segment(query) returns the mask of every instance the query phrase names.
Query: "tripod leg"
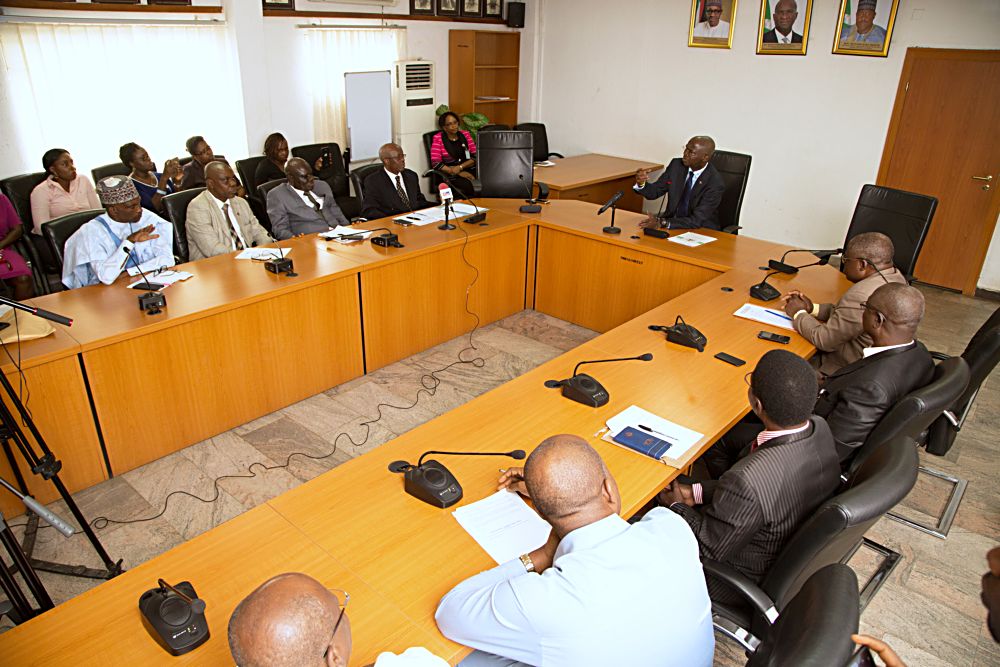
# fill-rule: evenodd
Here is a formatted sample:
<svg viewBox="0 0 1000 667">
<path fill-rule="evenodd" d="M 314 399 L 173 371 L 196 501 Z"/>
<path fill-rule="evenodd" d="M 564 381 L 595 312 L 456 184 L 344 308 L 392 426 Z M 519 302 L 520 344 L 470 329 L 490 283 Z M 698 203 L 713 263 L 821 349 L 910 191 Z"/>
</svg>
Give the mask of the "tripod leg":
<svg viewBox="0 0 1000 667">
<path fill-rule="evenodd" d="M 0 516 L 0 540 L 14 563 L 14 567 L 18 570 L 38 604 L 41 612 L 51 609 L 54 605 L 43 584 L 22 551 L 14 535 L 1 513 Z"/>
</svg>

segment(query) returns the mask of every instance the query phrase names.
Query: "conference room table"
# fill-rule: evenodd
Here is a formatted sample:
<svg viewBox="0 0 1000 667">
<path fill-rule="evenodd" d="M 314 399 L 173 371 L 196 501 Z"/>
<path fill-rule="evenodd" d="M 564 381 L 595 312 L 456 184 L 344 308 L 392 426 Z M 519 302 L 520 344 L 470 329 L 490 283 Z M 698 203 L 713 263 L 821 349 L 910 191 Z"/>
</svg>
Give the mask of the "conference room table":
<svg viewBox="0 0 1000 667">
<path fill-rule="evenodd" d="M 424 345 L 454 337 L 453 326 L 471 328 L 478 320 L 465 312 L 465 293 L 481 325 L 526 307 L 600 331 L 601 335 L 448 412 L 1 635 L 0 654 L 11 665 L 69 662 L 224 663 L 226 620 L 238 601 L 268 577 L 287 571 L 304 571 L 327 585 L 348 590 L 356 651 L 351 664 L 367 664 L 381 651 L 421 645 L 455 664 L 469 651 L 439 635 L 432 615 L 441 596 L 458 582 L 495 564 L 446 510 L 434 508 L 404 493 L 401 476 L 386 470 L 392 460 L 414 461 L 430 448 L 481 451 L 531 450 L 547 436 L 569 432 L 585 438 L 597 449 L 620 486 L 623 516 L 632 516 L 680 471 L 599 439 L 607 420 L 634 404 L 704 435 L 680 464 L 683 468 L 748 411 L 744 376 L 768 350 L 781 348 L 807 358 L 815 349 L 794 332 L 787 347 L 757 339 L 757 331 L 770 328 L 731 314 L 750 299 L 746 290 L 765 274 L 759 269 L 788 246 L 698 229 L 717 240 L 694 248 L 640 234 L 638 213 L 619 213 L 620 235 L 603 234 L 594 204 L 555 200 L 536 215 L 518 214 L 518 200 L 483 200 L 488 224 L 444 232 L 433 227 L 392 227 L 406 248 L 380 248 L 365 242 L 341 247 L 310 236 L 289 241 L 299 278 L 275 276 L 226 256 L 192 264 L 203 284 L 220 292 L 204 300 L 207 315 L 184 303 L 186 284 L 167 288 L 169 317 L 109 314 L 110 341 L 104 344 L 95 325 L 77 334 L 83 366 L 91 376 L 89 352 L 137 339 L 130 363 L 140 363 L 146 337 L 287 297 L 305 320 L 282 320 L 301 343 L 251 360 L 257 370 L 317 363 L 310 327 L 335 326 L 346 317 L 348 342 L 330 339 L 326 346 L 359 352 L 353 367 L 336 365 L 329 377 L 375 368 L 409 349 L 368 330 L 374 317 L 397 317 L 395 335 Z M 190 580 L 207 604 L 213 636 L 206 645 L 181 658 L 170 658 L 144 631 L 135 602 L 158 578 Z M 567 400 L 543 381 L 569 377 L 580 360 L 635 356 L 652 352 L 650 362 L 631 361 L 593 366 L 591 371 L 610 393 L 609 404 L 596 409 Z M 463 505 L 493 494 L 504 458 L 448 457 L 444 461 L 464 487 Z M 801 289 L 819 301 L 835 300 L 850 284 L 831 267 L 815 267 L 770 279 L 782 291 Z M 703 352 L 673 344 L 648 326 L 673 324 L 680 315 L 709 339 Z M 134 295 L 119 288 L 107 303 L 134 306 Z M 747 361 L 737 368 L 712 357 L 723 351 Z M 214 343 L 202 337 L 176 348 L 191 351 Z M 200 334 L 226 336 L 242 319 Z M 362 301 L 357 318 L 337 298 Z M 310 305 L 337 313 L 308 319 Z M 281 341 L 285 335 L 277 325 L 261 335 Z M 246 316 L 256 326 L 267 327 L 269 317 Z M 176 356 L 173 363 L 197 366 L 206 363 Z M 448 372 L 472 374 L 479 370 L 463 364 Z M 479 269 L 477 283 L 468 288 L 476 274 L 462 259 L 463 255 Z M 336 293 L 345 278 L 354 296 Z M 298 292 L 323 291 L 318 303 Z M 445 330 L 435 336 L 431 330 L 439 320 Z M 226 265 L 239 276 L 223 279 Z M 227 289 L 236 303 L 223 303 Z M 193 393 L 215 390 L 197 385 Z"/>
<path fill-rule="evenodd" d="M 600 204 L 605 204 L 617 191 L 623 191 L 623 197 L 616 203 L 619 210 L 641 212 L 644 199 L 631 188 L 635 182 L 635 174 L 638 169 L 662 170 L 664 164 L 592 153 L 550 160 L 551 166 L 534 166 L 534 179 L 536 183 L 543 183 L 550 188 L 549 200 L 574 200 Z"/>
</svg>

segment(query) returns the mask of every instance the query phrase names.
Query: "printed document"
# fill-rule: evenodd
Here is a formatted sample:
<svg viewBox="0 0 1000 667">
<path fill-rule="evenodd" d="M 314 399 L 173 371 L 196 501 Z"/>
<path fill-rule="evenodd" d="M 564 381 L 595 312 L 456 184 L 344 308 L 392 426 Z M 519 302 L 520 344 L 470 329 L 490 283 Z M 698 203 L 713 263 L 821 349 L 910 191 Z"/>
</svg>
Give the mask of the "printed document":
<svg viewBox="0 0 1000 667">
<path fill-rule="evenodd" d="M 794 329 L 791 318 L 781 310 L 774 308 L 768 308 L 747 303 L 740 307 L 734 314 L 738 317 L 755 321 L 771 326 L 793 331 Z"/>
<path fill-rule="evenodd" d="M 513 491 L 501 490 L 479 501 L 458 508 L 452 512 L 458 522 L 497 563 L 501 564 L 537 549 L 545 543 L 552 527 L 526 504 L 519 494 Z"/>
</svg>

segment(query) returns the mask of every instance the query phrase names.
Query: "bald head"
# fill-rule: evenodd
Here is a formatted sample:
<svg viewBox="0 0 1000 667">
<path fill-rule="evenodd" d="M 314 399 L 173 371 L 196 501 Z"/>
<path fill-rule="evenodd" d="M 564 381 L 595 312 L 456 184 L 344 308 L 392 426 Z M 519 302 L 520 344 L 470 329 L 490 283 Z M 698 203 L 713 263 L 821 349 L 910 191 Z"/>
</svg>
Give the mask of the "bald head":
<svg viewBox="0 0 1000 667">
<path fill-rule="evenodd" d="M 315 178 L 312 173 L 312 170 L 308 162 L 301 158 L 295 157 L 288 160 L 284 169 L 288 182 L 292 187 L 305 192 L 312 192 L 315 182 Z"/>
<path fill-rule="evenodd" d="M 919 290 L 907 284 L 890 283 L 881 286 L 873 292 L 867 302 L 874 315 L 864 317 L 865 330 L 870 333 L 877 344 L 901 344 L 913 339 L 925 311 L 925 298 Z M 870 329 L 884 329 L 877 338 Z"/>
<path fill-rule="evenodd" d="M 692 170 L 697 171 L 707 165 L 715 151 L 715 142 L 711 137 L 700 135 L 691 138 L 686 145 L 682 158 L 683 164 Z"/>
<path fill-rule="evenodd" d="M 241 667 L 269 666 L 274 667 L 292 667 L 328 664 L 323 657 L 329 647 L 333 665 L 340 658 L 346 666 L 350 651 L 350 630 L 346 614 L 337 631 L 337 637 L 331 636 L 340 612 L 340 604 L 336 596 L 313 578 L 301 573 L 287 573 L 273 577 L 248 595 L 235 609 L 229 621 L 228 634 L 231 653 L 237 665 Z"/>
<path fill-rule="evenodd" d="M 405 156 L 401 147 L 393 143 L 386 143 L 379 150 L 379 157 L 383 164 L 386 170 L 394 174 L 400 173 L 405 167 Z"/>
<path fill-rule="evenodd" d="M 572 435 L 558 435 L 545 439 L 528 457 L 525 467 L 525 482 L 536 508 L 558 531 L 561 523 L 565 529 L 563 533 L 613 513 L 617 513 L 620 508 L 617 487 L 598 453 L 582 438 Z"/>
<path fill-rule="evenodd" d="M 851 238 L 845 249 L 845 255 L 852 258 L 864 258 L 872 262 L 880 269 L 888 268 L 892 266 L 894 254 L 894 247 L 890 238 L 884 234 L 876 232 L 869 232 L 856 235 Z"/>
</svg>

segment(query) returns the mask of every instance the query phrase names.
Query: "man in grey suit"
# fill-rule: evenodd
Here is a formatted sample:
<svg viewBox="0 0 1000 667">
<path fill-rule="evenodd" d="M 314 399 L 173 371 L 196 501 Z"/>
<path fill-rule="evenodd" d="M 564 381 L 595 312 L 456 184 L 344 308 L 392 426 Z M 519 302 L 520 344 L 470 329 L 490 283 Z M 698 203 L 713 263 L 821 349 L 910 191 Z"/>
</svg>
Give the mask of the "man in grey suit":
<svg viewBox="0 0 1000 667">
<path fill-rule="evenodd" d="M 267 195 L 267 210 L 275 238 L 282 240 L 301 235 L 327 231 L 338 225 L 349 225 L 350 223 L 339 208 L 329 185 L 323 181 L 316 180 L 308 163 L 300 158 L 291 158 L 285 166 L 285 173 L 288 181 L 273 188 Z"/>
<path fill-rule="evenodd" d="M 748 377 L 750 406 L 766 427 L 751 445 L 751 453 L 737 462 L 719 479 L 690 484 L 677 479 L 660 494 L 660 499 L 687 521 L 698 540 L 702 557 L 726 563 L 758 583 L 771 566 L 787 540 L 807 517 L 834 492 L 839 483 L 841 470 L 833 437 L 824 419 L 811 415 L 818 386 L 815 374 L 808 363 L 788 351 L 772 350 L 764 355 Z M 717 602 L 735 601 L 740 598 L 719 581 L 708 579 L 710 597 Z"/>
<path fill-rule="evenodd" d="M 273 240 L 259 223 L 245 200 L 236 195 L 240 186 L 231 167 L 223 161 L 213 161 L 206 166 L 204 172 L 206 190 L 197 196 L 189 203 L 185 225 L 189 256 L 192 261 L 268 243 Z"/>
</svg>

